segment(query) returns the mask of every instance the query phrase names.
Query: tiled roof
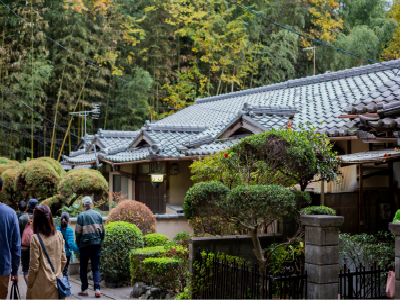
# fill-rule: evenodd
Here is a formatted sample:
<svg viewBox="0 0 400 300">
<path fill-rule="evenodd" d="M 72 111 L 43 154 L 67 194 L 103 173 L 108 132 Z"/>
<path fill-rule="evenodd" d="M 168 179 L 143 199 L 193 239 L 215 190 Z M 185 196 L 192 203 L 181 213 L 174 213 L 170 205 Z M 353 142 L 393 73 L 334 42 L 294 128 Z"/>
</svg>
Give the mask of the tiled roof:
<svg viewBox="0 0 400 300">
<path fill-rule="evenodd" d="M 364 106 L 370 104 L 365 102 L 371 98 L 376 99 L 380 97 L 398 97 L 395 70 L 389 70 L 389 66 L 400 66 L 400 61 L 392 61 L 381 64 L 368 65 L 337 72 L 332 72 L 253 89 L 196 100 L 195 104 L 161 120 L 145 123 L 141 130 L 127 132 L 121 131 L 106 131 L 102 130 L 94 137 L 104 146 L 99 155 L 107 160 L 115 162 L 125 162 L 143 160 L 149 155 L 164 157 L 177 157 L 195 155 L 208 155 L 225 149 L 232 141 L 221 142 L 216 140 L 228 127 L 241 118 L 262 130 L 286 127 L 291 117 L 294 128 L 300 125 L 316 127 L 321 133 L 325 133 L 329 136 L 339 136 L 356 135 L 360 130 L 359 120 L 340 119 L 338 117 L 344 114 L 344 110 L 355 103 L 359 105 L 360 101 L 364 101 Z M 135 140 L 135 145 L 143 146 L 140 142 L 144 137 L 151 147 L 127 149 Z M 390 113 L 391 107 L 382 106 L 386 113 Z M 75 160 L 79 159 L 80 155 L 76 155 Z"/>
<path fill-rule="evenodd" d="M 341 156 L 341 160 L 345 163 L 349 164 L 360 163 L 367 163 L 384 162 L 392 160 L 400 160 L 400 152 L 396 151 L 393 149 L 384 149 L 382 150 L 372 151 L 343 155 Z"/>
<path fill-rule="evenodd" d="M 106 160 L 113 162 L 127 162 L 134 161 L 143 160 L 148 156 L 150 155 L 149 147 L 136 147 L 138 148 L 128 150 L 112 155 L 108 155 L 102 156 L 104 155 L 100 154 L 100 158 L 104 158 Z"/>
<path fill-rule="evenodd" d="M 67 157 L 69 156 L 64 156 L 64 160 L 70 163 L 74 164 L 81 163 L 94 162 L 96 159 L 96 155 L 93 151 L 93 153 L 85 154 L 81 154 L 77 156 Z"/>
</svg>

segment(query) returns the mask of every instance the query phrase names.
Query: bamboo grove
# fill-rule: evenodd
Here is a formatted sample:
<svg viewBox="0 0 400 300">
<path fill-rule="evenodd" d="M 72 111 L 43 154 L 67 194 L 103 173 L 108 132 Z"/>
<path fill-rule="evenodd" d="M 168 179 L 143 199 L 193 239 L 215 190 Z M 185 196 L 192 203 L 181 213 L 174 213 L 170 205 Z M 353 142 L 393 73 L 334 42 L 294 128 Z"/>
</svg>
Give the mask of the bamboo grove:
<svg viewBox="0 0 400 300">
<path fill-rule="evenodd" d="M 314 74 L 313 51 L 303 51 L 308 47 L 315 47 L 316 74 L 348 68 L 368 63 L 363 60 L 317 45 L 252 14 L 237 6 L 229 0 L 51 0 L 5 0 L 3 1 L 23 19 L 16 18 L 4 5 L 0 6 L 0 155 L 21 161 L 29 157 L 51 156 L 57 158 L 64 140 L 63 154 L 67 154 L 76 147 L 84 133 L 82 118 L 68 116 L 68 112 L 91 110 L 94 103 L 99 104 L 101 111 L 99 120 L 87 119 L 87 134 L 93 134 L 100 128 L 111 130 L 134 130 L 140 128 L 145 120 L 157 120 L 192 104 L 196 98 L 256 87 Z M 398 59 L 400 8 L 398 0 L 392 6 L 384 0 L 346 0 L 339 3 L 332 0 L 263 0 L 240 2 L 278 23 L 340 48 L 374 60 Z M 44 35 L 53 39 L 70 50 L 62 48 Z M 66 128 L 70 125 L 70 135 L 57 126 Z M 96 64 L 99 68 L 86 61 Z"/>
</svg>

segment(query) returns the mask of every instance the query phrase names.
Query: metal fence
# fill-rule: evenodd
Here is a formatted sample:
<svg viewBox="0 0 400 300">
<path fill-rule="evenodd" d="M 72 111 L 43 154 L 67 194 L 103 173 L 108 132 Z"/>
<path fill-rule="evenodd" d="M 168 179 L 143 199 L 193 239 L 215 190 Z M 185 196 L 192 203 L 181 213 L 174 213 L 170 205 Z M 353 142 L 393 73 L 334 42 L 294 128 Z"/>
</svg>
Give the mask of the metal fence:
<svg viewBox="0 0 400 300">
<path fill-rule="evenodd" d="M 287 273 L 271 274 L 265 270 L 260 272 L 258 265 L 250 265 L 247 263 L 239 262 L 235 259 L 229 261 L 226 257 L 216 255 L 211 253 L 203 254 L 197 253 L 193 276 L 194 288 L 192 298 L 197 299 L 295 299 L 305 299 L 307 294 L 307 273 Z"/>
<path fill-rule="evenodd" d="M 345 264 L 343 270 L 340 270 L 339 277 L 339 293 L 341 299 L 379 299 L 386 298 L 385 289 L 387 276 L 388 272 L 391 268 L 387 266 L 383 268 L 375 264 L 366 268 L 364 265 L 360 265 L 351 271 Z"/>
</svg>

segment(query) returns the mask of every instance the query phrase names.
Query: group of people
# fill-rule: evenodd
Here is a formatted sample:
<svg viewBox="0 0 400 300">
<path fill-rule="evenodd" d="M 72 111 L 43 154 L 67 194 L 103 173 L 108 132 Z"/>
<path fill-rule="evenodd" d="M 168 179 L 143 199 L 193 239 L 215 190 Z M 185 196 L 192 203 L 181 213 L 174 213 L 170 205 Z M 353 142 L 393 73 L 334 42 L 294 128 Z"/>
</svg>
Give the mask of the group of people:
<svg viewBox="0 0 400 300">
<path fill-rule="evenodd" d="M 27 204 L 23 202 L 19 203 L 19 211 L 18 215 L 13 209 L 0 202 L 0 299 L 7 299 L 9 280 L 18 283 L 18 270 L 21 262 L 23 275 L 27 285 L 26 299 L 58 299 L 59 295 L 56 278 L 68 277 L 68 269 L 73 253 L 79 254 L 80 268 L 81 290 L 77 295 L 82 296 L 89 296 L 87 272 L 88 264 L 90 258 L 93 275 L 95 298 L 101 297 L 100 288 L 100 273 L 99 268 L 101 248 L 104 237 L 104 228 L 101 214 L 92 209 L 93 203 L 92 198 L 87 196 L 82 199 L 84 210 L 78 217 L 75 231 L 76 243 L 75 245 L 73 229 L 69 226 L 69 215 L 66 211 L 61 214 L 60 226 L 55 226 L 51 210 L 45 205 L 38 205 L 37 199 L 30 199 Z M 54 273 L 47 258 L 46 251 L 54 268 Z M 0 177 L 0 193 L 3 188 L 3 182 Z M 40 238 L 42 242 L 46 252 L 41 245 Z"/>
</svg>

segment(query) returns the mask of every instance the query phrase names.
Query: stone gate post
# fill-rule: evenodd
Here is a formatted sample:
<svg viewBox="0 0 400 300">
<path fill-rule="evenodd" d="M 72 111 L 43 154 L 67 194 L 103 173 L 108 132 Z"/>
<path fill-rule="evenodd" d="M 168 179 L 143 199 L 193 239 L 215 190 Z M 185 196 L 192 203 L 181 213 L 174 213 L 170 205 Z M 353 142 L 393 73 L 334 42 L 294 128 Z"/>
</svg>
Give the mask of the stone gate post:
<svg viewBox="0 0 400 300">
<path fill-rule="evenodd" d="M 400 223 L 391 223 L 390 221 L 389 225 L 389 229 L 391 233 L 395 235 L 395 299 L 400 299 Z"/>
<path fill-rule="evenodd" d="M 339 229 L 345 219 L 341 217 L 322 215 L 315 216 L 301 216 L 301 222 L 305 227 L 305 269 L 308 275 L 307 280 L 307 299 L 337 299 L 338 295 L 339 271 Z"/>
</svg>

